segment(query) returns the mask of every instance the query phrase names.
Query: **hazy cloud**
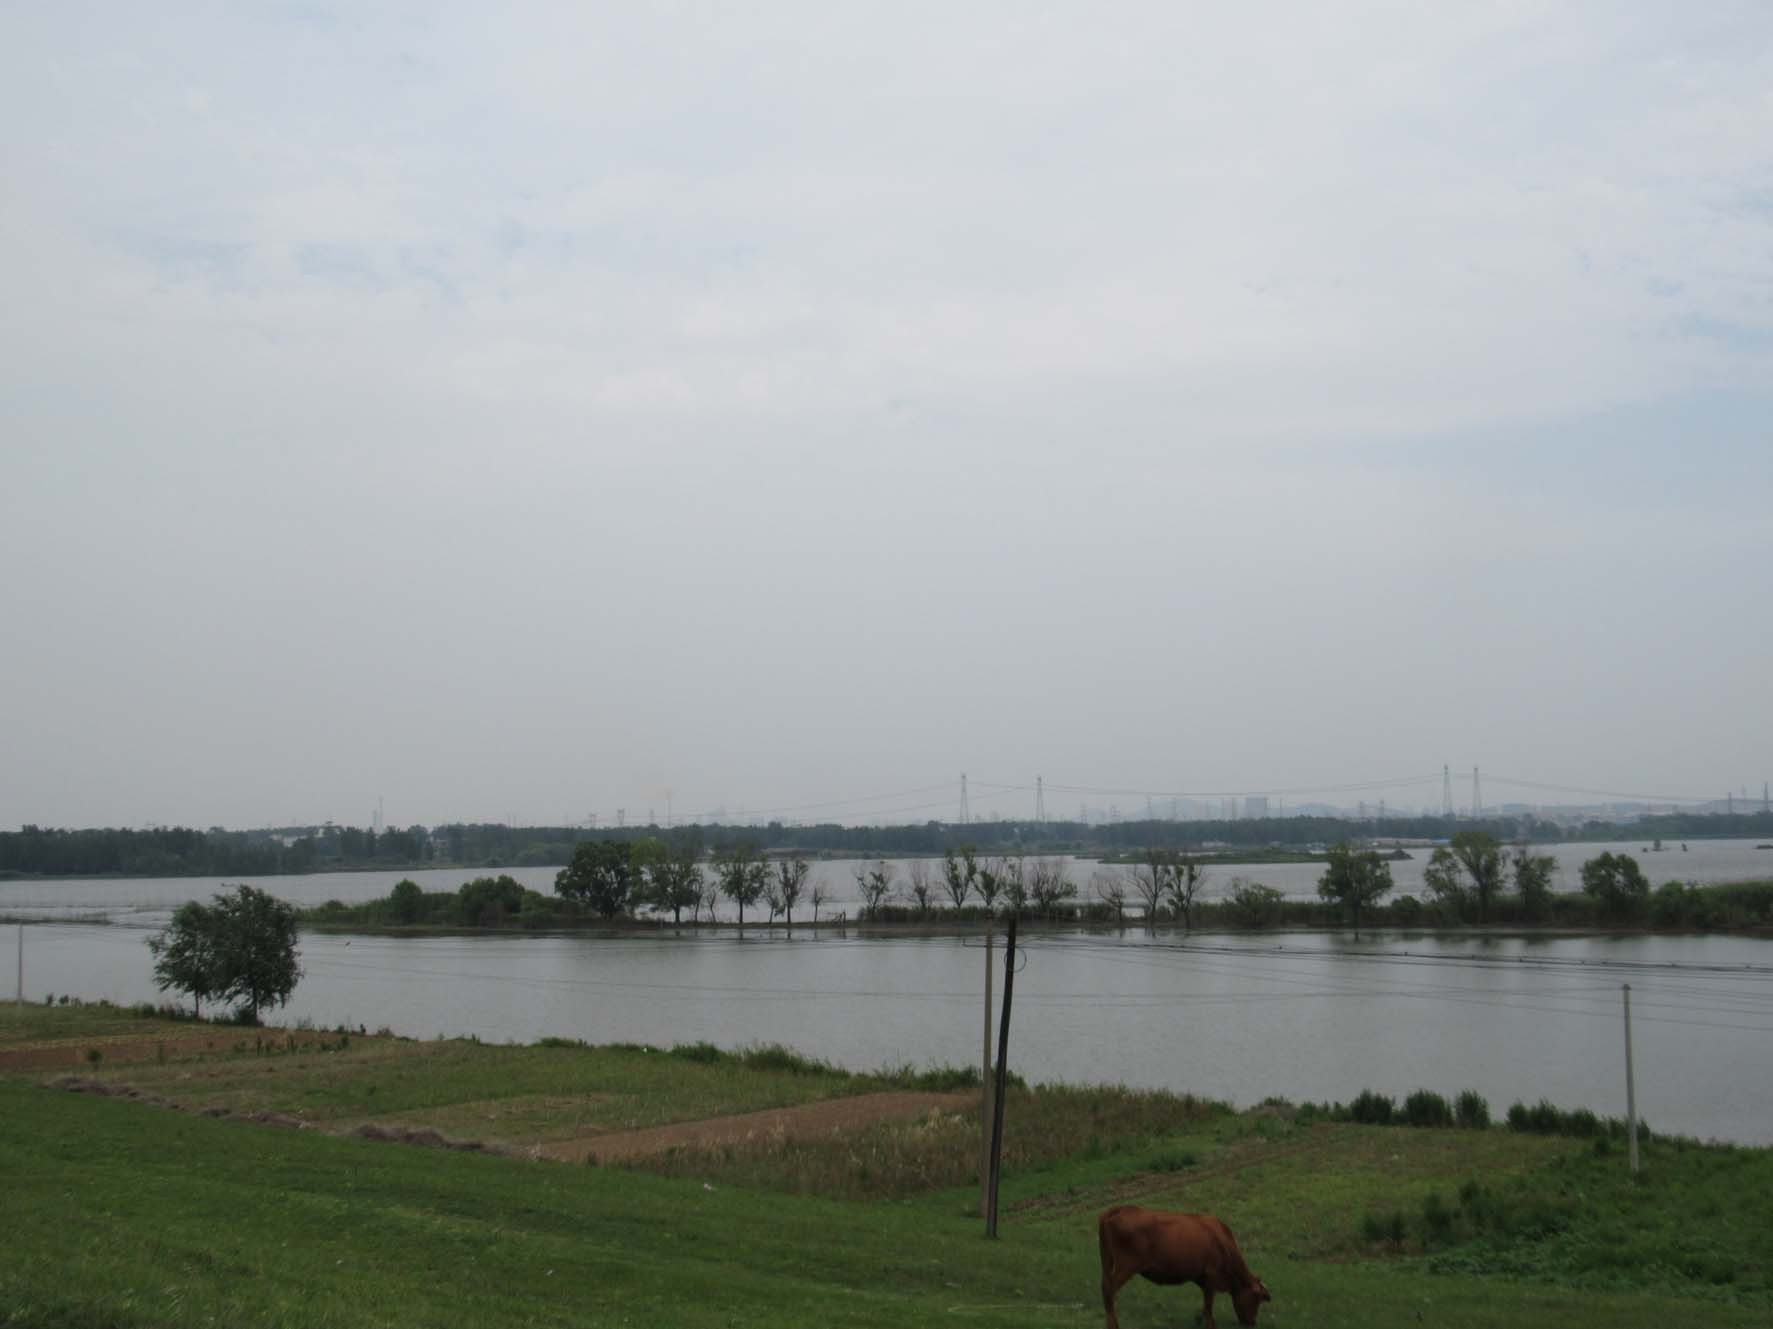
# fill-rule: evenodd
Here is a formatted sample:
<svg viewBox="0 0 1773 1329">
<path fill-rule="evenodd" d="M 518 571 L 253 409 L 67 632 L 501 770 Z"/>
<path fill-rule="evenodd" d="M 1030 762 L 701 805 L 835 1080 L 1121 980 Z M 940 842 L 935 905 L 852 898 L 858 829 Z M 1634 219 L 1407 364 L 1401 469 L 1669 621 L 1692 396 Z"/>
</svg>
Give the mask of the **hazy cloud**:
<svg viewBox="0 0 1773 1329">
<path fill-rule="evenodd" d="M 0 49 L 0 263 L 10 308 L 0 324 L 0 609 L 7 617 L 0 822 L 362 820 L 379 792 L 396 820 L 571 816 L 648 802 L 761 807 L 921 786 L 957 773 L 1164 788 L 1287 787 L 1471 765 L 1562 783 L 1711 793 L 1769 776 L 1765 597 L 1773 392 L 1773 23 L 1762 5 L 1521 3 L 1501 5 L 1170 6 L 541 6 L 31 7 L 9 12 Z"/>
</svg>

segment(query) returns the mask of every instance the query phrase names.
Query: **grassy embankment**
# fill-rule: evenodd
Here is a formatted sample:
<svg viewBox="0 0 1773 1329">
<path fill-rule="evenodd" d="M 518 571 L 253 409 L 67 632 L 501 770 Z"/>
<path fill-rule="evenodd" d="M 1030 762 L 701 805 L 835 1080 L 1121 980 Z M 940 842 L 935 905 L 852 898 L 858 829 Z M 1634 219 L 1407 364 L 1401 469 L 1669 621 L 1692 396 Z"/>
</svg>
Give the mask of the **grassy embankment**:
<svg viewBox="0 0 1773 1329">
<path fill-rule="evenodd" d="M 1651 1142 L 1641 1183 L 1591 1141 L 1489 1130 L 1436 1130 L 1316 1121 L 1286 1106 L 1239 1114 L 1167 1095 L 1027 1089 L 1011 1102 L 1002 1241 L 981 1239 L 970 1170 L 977 1135 L 940 1117 L 794 1146 L 770 1139 L 683 1153 L 634 1168 L 590 1167 L 374 1143 L 317 1130 L 290 1131 L 37 1087 L 43 1072 L 0 1074 L 0 1175 L 14 1220 L 0 1259 L 0 1324 L 145 1325 L 870 1324 L 1099 1325 L 1094 1213 L 1121 1198 L 1224 1215 L 1277 1297 L 1263 1323 L 1410 1329 L 1417 1325 L 1760 1325 L 1768 1322 L 1773 1153 Z M 793 1059 L 558 1046 L 514 1049 L 361 1037 L 303 1051 L 219 1027 L 226 1049 L 121 1065 L 124 1048 L 188 1039 L 206 1027 L 136 1020 L 112 1009 L 0 1010 L 0 1053 L 25 1042 L 101 1051 L 95 1074 L 193 1106 L 279 1109 L 338 1130 L 361 1118 L 530 1132 L 647 1122 L 865 1091 L 880 1083 Z M 1139 1283 L 1121 1296 L 1126 1329 L 1174 1323 L 1197 1308 L 1192 1294 Z M 863 1168 L 879 1172 L 869 1200 L 845 1199 Z M 785 1173 L 792 1155 L 825 1161 Z"/>
</svg>

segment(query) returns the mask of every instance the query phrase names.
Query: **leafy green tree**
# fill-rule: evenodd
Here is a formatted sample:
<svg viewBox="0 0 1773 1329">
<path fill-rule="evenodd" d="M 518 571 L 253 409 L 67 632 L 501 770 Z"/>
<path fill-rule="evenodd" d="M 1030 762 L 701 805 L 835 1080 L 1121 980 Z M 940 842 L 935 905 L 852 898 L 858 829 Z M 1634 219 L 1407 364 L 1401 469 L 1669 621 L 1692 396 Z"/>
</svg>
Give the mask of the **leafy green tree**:
<svg viewBox="0 0 1773 1329">
<path fill-rule="evenodd" d="M 1523 912 L 1530 919 L 1541 919 L 1549 912 L 1552 876 L 1556 868 L 1556 859 L 1549 854 L 1533 854 L 1524 841 L 1516 845 L 1510 863 L 1513 873 L 1515 888 L 1521 898 Z"/>
<path fill-rule="evenodd" d="M 1604 912 L 1621 917 L 1635 915 L 1641 911 L 1649 897 L 1650 889 L 1648 881 L 1636 860 L 1628 854 L 1605 852 L 1585 862 L 1580 870 L 1583 890 L 1598 901 Z"/>
<path fill-rule="evenodd" d="M 195 1013 L 200 1019 L 202 999 L 221 994 L 224 984 L 218 945 L 218 929 L 211 908 L 196 901 L 189 901 L 175 911 L 167 928 L 146 940 L 154 958 L 154 977 L 159 990 L 175 989 L 192 995 Z"/>
<path fill-rule="evenodd" d="M 1460 921 L 1466 917 L 1471 907 L 1470 894 L 1458 861 L 1447 847 L 1436 847 L 1424 871 L 1424 882 L 1430 895 L 1439 907 Z"/>
<path fill-rule="evenodd" d="M 482 877 L 463 884 L 457 891 L 457 908 L 460 922 L 472 927 L 497 927 L 509 916 L 519 913 L 522 909 L 524 892 L 521 884 L 506 873 L 495 877 Z"/>
<path fill-rule="evenodd" d="M 1477 922 L 1487 922 L 1491 905 L 1502 887 L 1503 855 L 1499 841 L 1488 832 L 1469 830 L 1455 833 L 1448 846 L 1435 849 L 1423 877 L 1438 902 L 1461 919 L 1475 914 Z"/>
<path fill-rule="evenodd" d="M 409 924 L 417 921 L 423 908 L 423 893 L 418 884 L 408 879 L 403 879 L 392 888 L 389 898 L 390 906 L 396 921 Z"/>
<path fill-rule="evenodd" d="M 1501 891 L 1503 872 L 1503 854 L 1501 845 L 1494 835 L 1484 831 L 1463 831 L 1453 834 L 1450 847 L 1470 880 L 1472 895 L 1480 922 L 1487 922 L 1492 902 Z"/>
<path fill-rule="evenodd" d="M 155 979 L 162 990 L 173 988 L 190 993 L 198 1010 L 203 997 L 244 1002 L 251 1022 L 257 1024 L 261 1007 L 284 1004 L 301 976 L 296 947 L 296 913 L 292 906 L 250 886 L 243 885 L 216 894 L 208 907 L 193 901 L 179 907 L 167 928 L 146 941 L 156 958 Z"/>
<path fill-rule="evenodd" d="M 1267 928 L 1279 920 L 1285 897 L 1279 889 L 1256 883 L 1244 877 L 1233 878 L 1230 889 L 1230 900 L 1234 914 L 1245 926 L 1253 928 Z"/>
<path fill-rule="evenodd" d="M 755 841 L 743 840 L 724 846 L 715 853 L 715 874 L 719 891 L 737 905 L 739 925 L 743 925 L 745 907 L 756 903 L 762 896 L 770 875 L 769 866 Z"/>
<path fill-rule="evenodd" d="M 1335 903 L 1346 913 L 1352 927 L 1358 931 L 1362 912 L 1382 900 L 1393 888 L 1390 866 L 1374 849 L 1357 850 L 1345 841 L 1329 848 L 1327 866 L 1318 883 L 1318 893 L 1322 899 Z"/>
<path fill-rule="evenodd" d="M 298 964 L 296 912 L 293 906 L 251 886 L 239 885 L 232 892 L 215 895 L 213 909 L 223 982 L 222 996 L 246 1003 L 251 1023 L 258 1024 L 260 1007 L 284 1005 L 303 973 Z"/>
<path fill-rule="evenodd" d="M 570 863 L 556 875 L 555 889 L 558 894 L 582 902 L 607 920 L 615 918 L 628 908 L 637 883 L 637 872 L 627 843 L 611 840 L 588 840 L 577 843 Z"/>
<path fill-rule="evenodd" d="M 681 924 L 681 910 L 687 906 L 699 912 L 704 883 L 702 873 L 703 848 L 699 832 L 681 832 L 665 843 L 663 854 L 651 857 L 646 866 L 647 890 L 653 908 L 671 911 L 674 923 Z"/>
</svg>

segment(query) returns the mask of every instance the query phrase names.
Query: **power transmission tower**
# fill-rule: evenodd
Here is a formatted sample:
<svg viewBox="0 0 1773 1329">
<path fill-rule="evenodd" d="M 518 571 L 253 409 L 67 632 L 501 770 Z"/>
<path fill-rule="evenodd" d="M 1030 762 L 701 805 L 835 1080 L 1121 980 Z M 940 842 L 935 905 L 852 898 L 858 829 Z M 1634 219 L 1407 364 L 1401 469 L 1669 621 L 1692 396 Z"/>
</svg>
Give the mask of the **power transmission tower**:
<svg viewBox="0 0 1773 1329">
<path fill-rule="evenodd" d="M 1769 782 L 1763 781 L 1763 805 L 1762 810 L 1764 814 L 1771 810 L 1769 802 Z"/>
<path fill-rule="evenodd" d="M 1473 791 L 1472 816 L 1474 820 L 1480 819 L 1482 815 L 1482 807 L 1480 787 L 1479 770 L 1478 766 L 1474 765 L 1473 770 Z"/>
<path fill-rule="evenodd" d="M 1450 766 L 1443 764 L 1443 786 L 1442 817 L 1451 820 L 1454 815 L 1454 811 L 1450 775 Z"/>
<path fill-rule="evenodd" d="M 625 808 L 618 808 L 617 813 L 617 825 L 619 829 L 625 827 Z"/>
<path fill-rule="evenodd" d="M 959 819 L 962 826 L 970 823 L 970 815 L 967 786 L 967 775 L 963 772 L 960 777 L 960 796 Z"/>
<path fill-rule="evenodd" d="M 1044 824 L 1046 819 L 1044 800 L 1044 778 L 1037 775 L 1035 817 L 1037 824 Z"/>
</svg>

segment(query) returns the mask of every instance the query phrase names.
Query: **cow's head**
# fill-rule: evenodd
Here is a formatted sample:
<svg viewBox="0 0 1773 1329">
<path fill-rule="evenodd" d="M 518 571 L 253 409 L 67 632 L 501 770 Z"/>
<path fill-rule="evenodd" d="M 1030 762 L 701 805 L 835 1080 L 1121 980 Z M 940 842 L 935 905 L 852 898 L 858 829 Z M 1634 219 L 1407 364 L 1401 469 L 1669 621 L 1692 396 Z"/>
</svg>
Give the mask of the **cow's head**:
<svg viewBox="0 0 1773 1329">
<path fill-rule="evenodd" d="M 1233 1291 L 1231 1295 L 1237 1319 L 1241 1325 L 1255 1326 L 1260 1305 L 1271 1300 L 1271 1295 L 1261 1280 L 1253 1278 L 1250 1283 Z"/>
</svg>

